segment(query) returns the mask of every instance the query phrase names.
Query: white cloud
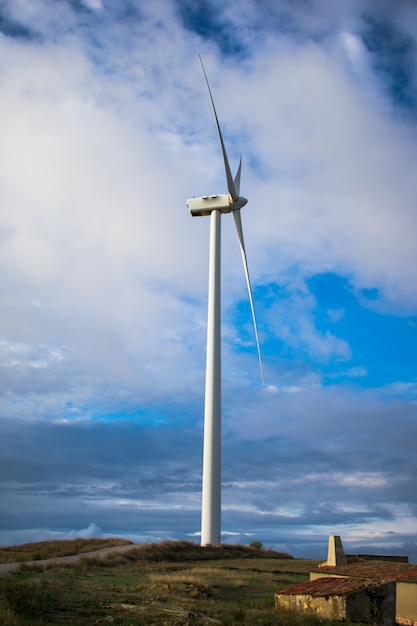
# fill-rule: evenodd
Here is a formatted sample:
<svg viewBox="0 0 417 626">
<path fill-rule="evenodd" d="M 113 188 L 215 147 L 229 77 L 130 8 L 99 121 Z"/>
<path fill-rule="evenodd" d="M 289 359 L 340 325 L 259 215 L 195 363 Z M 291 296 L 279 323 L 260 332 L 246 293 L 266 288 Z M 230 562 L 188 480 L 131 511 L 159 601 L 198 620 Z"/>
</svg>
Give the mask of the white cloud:
<svg viewBox="0 0 417 626">
<path fill-rule="evenodd" d="M 249 117 L 246 121 L 254 131 L 250 143 L 262 157 L 262 178 L 254 186 L 255 197 L 250 204 L 257 208 L 255 216 L 247 207 L 245 216 L 256 235 L 256 242 L 262 258 L 262 267 L 268 278 L 276 278 L 284 263 L 293 262 L 311 272 L 330 270 L 341 271 L 351 276 L 357 286 L 378 285 L 394 307 L 414 306 L 416 301 L 413 272 L 415 265 L 415 204 L 417 189 L 411 166 L 416 160 L 414 126 L 394 118 L 387 101 L 362 89 L 340 66 L 338 59 L 319 46 L 308 43 L 293 50 L 275 52 L 269 61 L 254 69 L 246 101 Z"/>
<path fill-rule="evenodd" d="M 367 50 L 361 38 L 352 33 L 346 32 L 341 35 L 342 43 L 345 49 L 348 58 L 354 70 L 363 78 L 367 78 L 368 80 L 372 80 L 372 74 Z"/>
<path fill-rule="evenodd" d="M 82 0 L 82 3 L 88 8 L 92 10 L 99 10 L 103 9 L 103 5 L 101 0 Z"/>
<path fill-rule="evenodd" d="M 67 534 L 68 539 L 85 538 L 83 539 L 94 538 L 99 538 L 102 536 L 101 529 L 94 523 L 90 523 L 88 527 L 84 529 L 71 531 Z"/>
<path fill-rule="evenodd" d="M 259 302 L 258 319 L 265 344 L 266 390 L 260 390 L 255 348 L 243 321 L 237 328 L 233 317 L 247 293 L 232 219 L 223 221 L 225 432 L 242 445 L 255 441 L 262 454 L 269 440 L 284 441 L 290 449 L 284 463 L 292 464 L 292 449 L 309 460 L 314 454 L 345 460 L 354 450 L 358 464 L 372 441 L 376 450 L 387 449 L 387 437 L 412 462 L 411 439 L 391 422 L 405 424 L 411 433 L 415 383 L 405 380 L 380 391 L 321 385 L 320 366 L 339 362 L 353 381 L 366 375 L 366 365 L 350 366 L 351 348 L 347 339 L 316 327 L 316 302 L 306 284 L 315 273 L 335 272 L 348 278 L 354 292 L 366 287 L 376 289 L 388 312 L 414 311 L 417 301 L 416 128 L 412 118 L 404 119 L 387 96 L 382 76 L 374 72 L 370 54 L 360 37 L 363 3 L 313 3 L 308 16 L 299 4 L 245 2 L 236 16 L 236 6 L 222 3 L 222 15 L 238 24 L 246 54 L 222 56 L 214 42 L 184 28 L 172 2 L 132 3 L 130 20 L 123 18 L 124 4 L 85 0 L 86 11 L 77 12 L 71 3 L 21 0 L 7 4 L 7 17 L 28 30 L 21 38 L 1 36 L 0 97 L 0 246 L 2 314 L 0 324 L 2 414 L 15 421 L 48 420 L 55 426 L 68 427 L 126 416 L 147 424 L 187 423 L 195 450 L 200 444 L 204 375 L 209 220 L 190 218 L 184 200 L 193 195 L 224 190 L 225 182 L 217 135 L 197 53 L 204 56 L 233 168 L 243 150 L 242 192 L 250 198 L 242 214 L 253 286 L 276 287 L 279 296 Z M 105 502 L 146 502 L 136 484 L 130 494 L 107 494 Z M 169 448 L 155 436 L 147 445 L 153 461 L 168 457 Z M 273 508 L 277 515 L 301 517 L 300 502 Z M 404 15 L 415 12 L 410 3 L 396 4 L 395 19 L 404 29 Z M 90 522 L 96 510 L 93 506 L 76 526 L 96 533 Z M 255 486 L 251 491 L 247 514 L 259 511 Z M 342 319 L 344 308 L 327 311 L 333 324 Z M 158 497 L 163 479 L 158 475 L 151 484 Z M 184 489 L 191 501 L 199 488 Z M 367 466 L 357 476 L 375 476 Z M 259 30 L 267 9 L 271 19 Z M 285 33 L 277 31 L 285 17 Z M 416 36 L 411 22 L 406 31 Z M 378 4 L 365 2 L 370 11 Z"/>
</svg>

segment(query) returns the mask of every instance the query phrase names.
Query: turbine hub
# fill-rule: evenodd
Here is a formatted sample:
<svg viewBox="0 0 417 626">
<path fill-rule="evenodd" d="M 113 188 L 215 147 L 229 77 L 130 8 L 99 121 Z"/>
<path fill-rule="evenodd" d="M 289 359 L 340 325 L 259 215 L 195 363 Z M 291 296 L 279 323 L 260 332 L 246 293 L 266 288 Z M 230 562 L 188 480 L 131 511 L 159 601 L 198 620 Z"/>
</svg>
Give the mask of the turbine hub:
<svg viewBox="0 0 417 626">
<path fill-rule="evenodd" d="M 239 196 L 237 200 L 233 202 L 232 200 L 231 202 L 232 206 L 232 210 L 236 210 L 241 208 L 246 205 L 248 201 L 245 197 Z"/>
</svg>

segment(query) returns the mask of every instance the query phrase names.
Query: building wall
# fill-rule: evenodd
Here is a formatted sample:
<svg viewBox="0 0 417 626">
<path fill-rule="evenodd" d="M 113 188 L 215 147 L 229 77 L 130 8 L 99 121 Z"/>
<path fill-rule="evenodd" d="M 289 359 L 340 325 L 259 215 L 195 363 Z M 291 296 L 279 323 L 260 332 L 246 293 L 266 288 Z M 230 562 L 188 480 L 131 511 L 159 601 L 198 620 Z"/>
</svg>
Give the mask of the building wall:
<svg viewBox="0 0 417 626">
<path fill-rule="evenodd" d="M 369 623 L 371 620 L 371 609 L 369 596 L 363 591 L 361 591 L 351 595 L 347 597 L 346 619 L 353 622 L 358 622 Z"/>
<path fill-rule="evenodd" d="M 373 587 L 367 588 L 349 596 L 347 604 L 347 620 L 354 622 L 363 622 L 385 626 L 395 626 L 396 620 L 396 587 L 394 582 L 389 582 Z"/>
<path fill-rule="evenodd" d="M 346 597 L 341 597 L 333 596 L 329 598 L 317 597 L 312 597 L 309 595 L 287 595 L 275 594 L 275 608 L 284 608 L 284 609 L 298 612 L 311 613 L 326 619 L 342 620 L 346 620 Z"/>
<path fill-rule="evenodd" d="M 417 626 L 417 584 L 415 583 L 397 582 L 397 612 L 396 619 L 399 624 L 404 624 L 407 626 Z"/>
<path fill-rule="evenodd" d="M 321 573 L 322 572 L 310 572 L 310 581 L 316 580 L 316 579 L 328 577 L 341 578 L 348 578 L 348 576 L 342 576 L 334 574 L 330 574 L 325 572 Z"/>
</svg>

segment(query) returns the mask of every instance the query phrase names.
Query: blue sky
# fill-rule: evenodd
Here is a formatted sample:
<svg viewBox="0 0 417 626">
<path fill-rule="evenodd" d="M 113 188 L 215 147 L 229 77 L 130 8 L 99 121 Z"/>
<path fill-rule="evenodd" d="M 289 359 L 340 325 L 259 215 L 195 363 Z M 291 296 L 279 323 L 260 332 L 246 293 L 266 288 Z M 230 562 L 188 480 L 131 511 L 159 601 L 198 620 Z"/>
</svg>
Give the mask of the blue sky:
<svg viewBox="0 0 417 626">
<path fill-rule="evenodd" d="M 341 534 L 347 552 L 403 553 L 417 561 L 417 369 L 415 357 L 417 335 L 417 7 L 414 1 L 352 0 L 275 0 L 206 0 L 1 0 L 0 5 L 0 262 L 2 267 L 0 333 L 0 544 L 82 535 L 121 535 L 140 541 L 180 538 L 198 540 L 200 521 L 209 220 L 191 218 L 186 206 L 187 197 L 225 192 L 226 183 L 216 129 L 198 55 L 204 58 L 233 171 L 243 153 L 241 193 L 249 200 L 242 217 L 264 361 L 265 388 L 261 384 L 244 274 L 233 219 L 226 215 L 222 220 L 223 541 L 247 543 L 255 539 L 298 556 L 325 557 L 328 534 Z"/>
</svg>

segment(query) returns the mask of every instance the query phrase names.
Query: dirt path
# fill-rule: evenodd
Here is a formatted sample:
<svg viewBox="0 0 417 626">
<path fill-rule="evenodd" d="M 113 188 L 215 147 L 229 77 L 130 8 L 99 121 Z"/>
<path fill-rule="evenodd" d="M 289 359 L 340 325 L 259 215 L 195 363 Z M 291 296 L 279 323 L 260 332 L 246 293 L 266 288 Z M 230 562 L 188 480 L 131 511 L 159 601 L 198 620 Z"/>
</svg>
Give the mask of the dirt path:
<svg viewBox="0 0 417 626">
<path fill-rule="evenodd" d="M 129 545 L 116 546 L 102 549 L 90 552 L 67 556 L 48 559 L 29 561 L 25 561 L 14 563 L 0 563 L 0 577 L 4 577 L 9 573 L 18 569 L 23 563 L 26 565 L 43 565 L 52 562 L 61 563 L 74 562 L 85 557 L 100 557 L 112 553 L 122 553 L 127 552 L 137 547 L 137 544 L 127 544 Z"/>
</svg>

